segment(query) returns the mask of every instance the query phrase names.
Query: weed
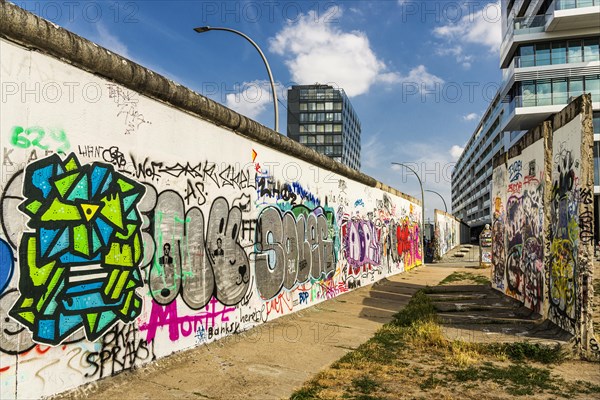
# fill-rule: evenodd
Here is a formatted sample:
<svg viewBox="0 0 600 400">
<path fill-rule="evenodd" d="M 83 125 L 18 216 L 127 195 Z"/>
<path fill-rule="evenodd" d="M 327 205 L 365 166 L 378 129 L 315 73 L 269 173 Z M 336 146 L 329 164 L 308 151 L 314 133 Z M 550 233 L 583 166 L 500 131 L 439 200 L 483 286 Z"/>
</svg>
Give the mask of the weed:
<svg viewBox="0 0 600 400">
<path fill-rule="evenodd" d="M 563 348 L 559 345 L 553 346 L 545 345 L 537 343 L 523 342 L 516 342 L 514 343 L 491 343 L 479 345 L 479 351 L 485 354 L 500 357 L 505 356 L 514 361 L 521 361 L 525 360 L 536 361 L 544 364 L 559 363 L 565 360 L 567 354 Z"/>
<path fill-rule="evenodd" d="M 367 393 L 371 392 L 379 386 L 379 385 L 376 381 L 365 375 L 359 377 L 352 380 L 353 387 L 361 393 Z"/>
<path fill-rule="evenodd" d="M 464 281 L 471 281 L 477 284 L 486 285 L 490 283 L 489 279 L 486 277 L 467 272 L 454 272 L 441 281 L 437 286 L 442 286 L 450 283 Z"/>
<path fill-rule="evenodd" d="M 443 380 L 435 377 L 435 373 L 432 372 L 428 378 L 421 384 L 420 383 L 420 387 L 422 390 L 435 389 L 440 385 L 446 381 Z"/>
<path fill-rule="evenodd" d="M 472 366 L 465 369 L 456 370 L 451 372 L 455 379 L 462 382 L 467 381 L 492 381 L 505 386 L 508 393 L 512 395 L 533 395 L 535 392 L 549 389 L 554 390 L 559 388 L 553 383 L 549 370 L 521 364 L 513 364 L 506 367 L 500 367 L 493 365 L 484 365 L 477 367 Z"/>
<path fill-rule="evenodd" d="M 423 321 L 427 320 L 434 321 L 437 317 L 435 309 L 432 302 L 422 289 L 413 296 L 405 308 L 393 316 L 391 324 L 402 327 L 407 327 L 417 321 Z"/>
</svg>

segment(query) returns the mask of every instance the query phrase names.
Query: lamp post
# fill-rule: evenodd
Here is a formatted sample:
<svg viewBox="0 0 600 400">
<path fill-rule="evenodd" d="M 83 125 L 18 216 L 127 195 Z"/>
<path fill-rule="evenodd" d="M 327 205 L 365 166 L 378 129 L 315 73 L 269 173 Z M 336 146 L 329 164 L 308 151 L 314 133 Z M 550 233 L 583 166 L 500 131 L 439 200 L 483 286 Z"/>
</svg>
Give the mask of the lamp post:
<svg viewBox="0 0 600 400">
<path fill-rule="evenodd" d="M 424 248 L 424 243 L 423 236 L 425 225 L 425 219 L 424 215 L 425 211 L 424 200 L 424 194 L 422 182 L 420 177 L 414 169 L 405 164 L 396 162 L 392 162 L 391 165 L 397 165 L 402 166 L 414 173 L 417 178 L 420 185 L 421 192 L 422 198 L 422 224 L 420 230 L 421 251 L 423 263 L 424 264 L 425 257 Z"/>
<path fill-rule="evenodd" d="M 431 190 L 425 190 L 425 192 L 429 192 L 437 194 L 442 200 L 445 208 L 445 212 L 447 213 L 448 211 L 447 206 L 445 200 L 442 196 L 442 195 L 435 191 Z"/>
<path fill-rule="evenodd" d="M 264 54 L 257 44 L 249 37 L 245 34 L 239 31 L 230 28 L 220 27 L 214 27 L 204 26 L 202 27 L 194 28 L 194 31 L 201 33 L 212 31 L 225 31 L 233 33 L 238 35 L 242 37 L 252 44 L 252 45 L 259 53 L 266 67 L 270 82 L 274 104 L 274 130 L 279 133 L 279 123 L 278 102 L 275 85 L 272 73 L 270 67 L 266 58 Z"/>
</svg>

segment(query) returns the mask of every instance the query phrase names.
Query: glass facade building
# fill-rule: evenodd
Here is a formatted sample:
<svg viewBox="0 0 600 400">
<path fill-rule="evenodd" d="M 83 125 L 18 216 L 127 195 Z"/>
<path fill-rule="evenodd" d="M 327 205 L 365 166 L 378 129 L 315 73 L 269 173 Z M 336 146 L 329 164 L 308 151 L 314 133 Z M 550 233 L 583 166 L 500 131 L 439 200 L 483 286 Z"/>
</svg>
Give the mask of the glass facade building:
<svg viewBox="0 0 600 400">
<path fill-rule="evenodd" d="M 467 144 L 453 171 L 452 180 L 452 212 L 470 225 L 475 236 L 486 223 L 491 223 L 490 206 L 492 163 L 493 156 L 499 152 L 508 150 L 528 130 L 536 126 L 552 114 L 561 110 L 573 98 L 585 93 L 590 93 L 592 97 L 594 128 L 595 206 L 599 203 L 600 191 L 600 0 L 502 0 L 502 43 L 500 49 L 500 64 L 503 80 L 500 89 Z M 596 241 L 600 237 L 598 211 L 596 207 L 595 228 Z"/>
<path fill-rule="evenodd" d="M 343 90 L 334 88 L 328 85 L 317 85 L 297 85 L 288 90 L 287 136 L 294 140 L 354 169 L 359 170 L 361 165 L 360 161 L 361 143 L 361 127 L 360 122 L 349 100 Z"/>
</svg>

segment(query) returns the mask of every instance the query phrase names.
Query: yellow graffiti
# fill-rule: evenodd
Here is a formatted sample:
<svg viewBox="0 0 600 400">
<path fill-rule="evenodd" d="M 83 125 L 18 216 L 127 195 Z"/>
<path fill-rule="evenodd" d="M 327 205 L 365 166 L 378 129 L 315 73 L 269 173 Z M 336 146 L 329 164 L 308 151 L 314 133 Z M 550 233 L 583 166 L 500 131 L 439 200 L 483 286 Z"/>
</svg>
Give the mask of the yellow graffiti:
<svg viewBox="0 0 600 400">
<path fill-rule="evenodd" d="M 571 241 L 564 239 L 554 239 L 551 245 L 551 253 L 552 257 L 551 270 L 551 298 L 556 305 L 570 316 L 574 315 L 574 293 L 575 293 L 573 272 L 574 268 L 573 247 Z"/>
</svg>

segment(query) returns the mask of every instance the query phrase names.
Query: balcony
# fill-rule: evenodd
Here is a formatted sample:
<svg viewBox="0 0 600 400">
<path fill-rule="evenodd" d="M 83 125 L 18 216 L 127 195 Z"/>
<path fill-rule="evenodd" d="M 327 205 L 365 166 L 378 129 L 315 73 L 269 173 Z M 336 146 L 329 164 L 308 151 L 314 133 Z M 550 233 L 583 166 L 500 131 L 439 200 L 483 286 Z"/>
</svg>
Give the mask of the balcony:
<svg viewBox="0 0 600 400">
<path fill-rule="evenodd" d="M 600 19 L 600 0 L 556 0 L 550 7 L 552 11 L 549 15 L 545 29 L 548 32 L 577 29 L 598 27 Z"/>
<path fill-rule="evenodd" d="M 565 10 L 578 8 L 582 8 L 596 6 L 600 5 L 600 0 L 556 0 L 554 4 L 554 10 Z"/>
<path fill-rule="evenodd" d="M 508 21 L 508 28 L 503 38 L 500 50 L 501 60 L 501 68 L 508 68 L 514 51 L 520 43 L 535 41 L 544 39 L 569 37 L 575 29 L 581 35 L 596 35 L 600 30 L 600 0 L 556 0 L 550 6 L 546 14 L 541 15 L 518 17 L 513 18 Z"/>
<path fill-rule="evenodd" d="M 534 95 L 516 96 L 508 105 L 508 114 L 507 123 L 504 129 L 513 131 L 520 130 L 527 130 L 543 121 L 552 114 L 560 111 L 569 101 L 569 97 L 567 93 L 556 93 L 552 95 L 546 94 Z"/>
</svg>

